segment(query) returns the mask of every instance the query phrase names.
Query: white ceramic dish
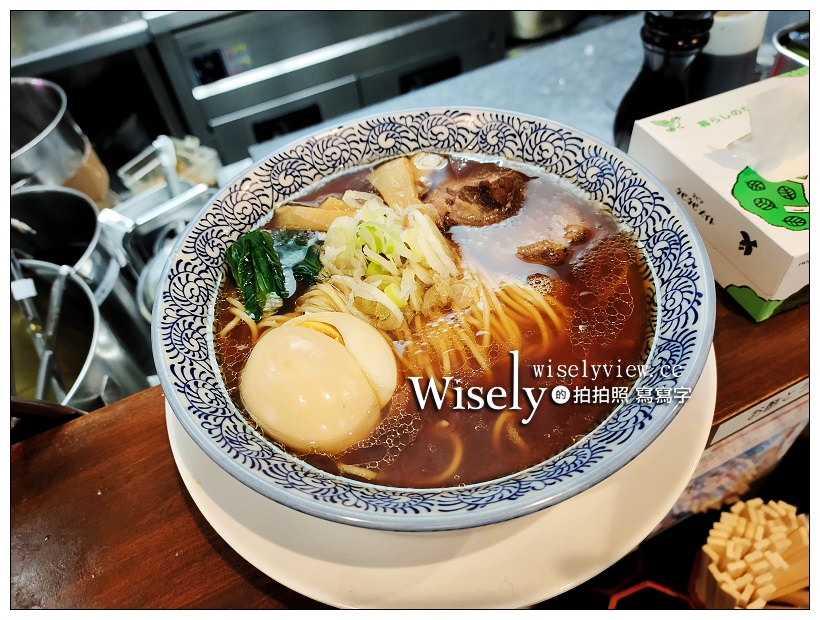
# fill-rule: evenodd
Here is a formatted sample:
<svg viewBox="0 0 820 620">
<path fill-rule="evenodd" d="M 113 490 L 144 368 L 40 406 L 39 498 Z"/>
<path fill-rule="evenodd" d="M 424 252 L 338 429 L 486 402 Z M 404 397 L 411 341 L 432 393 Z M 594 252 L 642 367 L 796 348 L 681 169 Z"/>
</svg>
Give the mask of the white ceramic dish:
<svg viewBox="0 0 820 620">
<path fill-rule="evenodd" d="M 228 397 L 215 359 L 211 324 L 217 289 L 225 272 L 224 247 L 242 232 L 258 227 L 272 215 L 271 207 L 307 186 L 344 168 L 419 150 L 483 154 L 536 165 L 575 184 L 612 211 L 618 220 L 632 231 L 647 260 L 657 293 L 656 326 L 652 347 L 644 366 L 649 370 L 636 383 L 632 390 L 691 390 L 699 378 L 709 353 L 714 325 L 714 283 L 708 257 L 696 229 L 675 199 L 645 170 L 622 153 L 589 136 L 549 120 L 496 110 L 474 109 L 438 109 L 387 114 L 348 123 L 285 147 L 251 168 L 219 193 L 192 221 L 173 252 L 162 277 L 152 327 L 156 368 L 169 403 L 184 429 L 211 458 L 233 477 L 265 496 L 297 510 L 337 522 L 387 530 L 428 531 L 474 527 L 516 518 L 561 502 L 589 488 L 621 469 L 652 443 L 683 407 L 681 398 L 663 402 L 629 398 L 589 435 L 563 452 L 527 470 L 489 482 L 443 489 L 400 489 L 363 483 L 325 474 L 277 448 L 252 429 Z M 669 367 L 680 368 L 678 376 L 667 377 Z"/>
<path fill-rule="evenodd" d="M 594 487 L 556 506 L 507 522 L 469 529 L 443 532 L 392 532 L 352 527 L 309 516 L 273 502 L 234 479 L 211 460 L 184 431 L 168 407 L 167 412 L 169 438 L 179 471 L 196 505 L 221 537 L 246 560 L 279 583 L 318 601 L 342 608 L 518 608 L 532 605 L 562 593 L 600 573 L 628 553 L 654 529 L 674 505 L 690 479 L 702 453 L 713 420 L 716 389 L 715 359 L 713 349 L 702 377 L 687 404 L 666 430 L 632 462 Z"/>
</svg>

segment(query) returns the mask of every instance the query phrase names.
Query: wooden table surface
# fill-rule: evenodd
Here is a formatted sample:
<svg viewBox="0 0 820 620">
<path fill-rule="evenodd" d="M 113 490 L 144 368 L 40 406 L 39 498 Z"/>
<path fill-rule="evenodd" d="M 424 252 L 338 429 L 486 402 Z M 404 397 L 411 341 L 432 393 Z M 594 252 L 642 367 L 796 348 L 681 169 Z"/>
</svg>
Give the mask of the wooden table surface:
<svg viewBox="0 0 820 620">
<path fill-rule="evenodd" d="M 269 608 L 312 609 L 324 606 L 275 582 L 243 559 L 217 535 L 192 501 L 178 473 L 168 440 L 162 389 L 157 386 L 11 446 L 11 607 L 15 609 L 48 608 L 162 609 L 173 608 Z M 719 421 L 808 376 L 809 334 L 809 308 L 807 304 L 757 324 L 746 317 L 731 298 L 719 290 L 715 340 L 718 386 L 715 420 Z"/>
</svg>

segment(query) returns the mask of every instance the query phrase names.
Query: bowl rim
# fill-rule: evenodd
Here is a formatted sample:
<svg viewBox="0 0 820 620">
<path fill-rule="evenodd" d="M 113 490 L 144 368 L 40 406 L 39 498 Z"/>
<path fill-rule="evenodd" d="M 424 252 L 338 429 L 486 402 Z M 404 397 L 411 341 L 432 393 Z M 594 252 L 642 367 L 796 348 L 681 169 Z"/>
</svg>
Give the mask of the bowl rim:
<svg viewBox="0 0 820 620">
<path fill-rule="evenodd" d="M 152 346 L 159 379 L 170 407 L 186 431 L 206 454 L 229 473 L 249 487 L 272 500 L 309 515 L 345 524 L 375 529 L 399 531 L 434 531 L 478 527 L 516 518 L 568 499 L 607 478 L 634 458 L 655 440 L 682 408 L 684 403 L 680 400 L 662 408 L 662 417 L 641 434 L 628 450 L 620 450 L 580 475 L 523 502 L 495 502 L 481 506 L 480 510 L 470 507 L 448 511 L 413 511 L 385 512 L 319 500 L 312 496 L 295 494 L 239 463 L 211 440 L 194 418 L 185 412 L 185 406 L 173 385 L 158 335 L 161 328 L 164 295 L 158 294 L 154 304 L 152 323 Z M 652 189 L 668 208 L 668 217 L 677 221 L 686 233 L 701 281 L 697 344 L 687 363 L 685 373 L 678 380 L 693 390 L 704 369 L 713 339 L 715 314 L 715 291 L 711 266 L 705 246 L 692 219 L 672 193 L 645 167 L 612 145 L 564 123 L 538 116 L 499 108 L 475 106 L 439 106 L 391 110 L 317 127 L 316 131 L 295 139 L 254 162 L 218 190 L 189 223 L 177 240 L 162 270 L 160 292 L 164 291 L 170 275 L 186 241 L 201 219 L 243 179 L 280 155 L 369 122 L 399 117 L 444 114 L 465 114 L 474 121 L 477 115 L 495 115 L 535 123 L 570 133 L 585 144 L 601 149 L 607 158 L 637 173 L 652 185 Z M 458 492 L 462 487 L 446 487 L 431 489 L 409 489 L 364 483 L 322 472 L 283 452 L 281 455 L 329 482 L 372 494 L 397 495 L 410 501 L 438 496 L 444 492 Z M 527 476 L 529 472 L 552 462 L 585 441 L 581 441 L 538 465 L 504 477 L 463 487 L 471 489 L 485 488 Z M 273 207 L 269 204 L 265 211 L 251 222 L 243 222 L 242 231 L 259 227 L 272 217 Z M 656 348 L 664 312 L 659 303 L 652 345 L 646 361 L 651 360 Z M 212 334 L 208 334 L 208 361 L 216 371 L 220 387 L 224 388 L 214 355 Z M 379 157 L 358 160 L 349 168 L 421 149 L 413 149 Z M 208 298 L 208 325 L 213 323 L 215 290 Z M 658 292 L 659 287 L 653 261 L 646 257 Z M 337 174 L 344 168 L 331 170 L 330 175 Z M 304 186 L 291 191 L 291 195 L 303 190 Z M 458 152 L 452 149 L 439 149 L 440 152 Z M 607 420 L 618 410 L 619 406 L 614 408 Z M 230 409 L 237 409 L 228 398 Z"/>
</svg>

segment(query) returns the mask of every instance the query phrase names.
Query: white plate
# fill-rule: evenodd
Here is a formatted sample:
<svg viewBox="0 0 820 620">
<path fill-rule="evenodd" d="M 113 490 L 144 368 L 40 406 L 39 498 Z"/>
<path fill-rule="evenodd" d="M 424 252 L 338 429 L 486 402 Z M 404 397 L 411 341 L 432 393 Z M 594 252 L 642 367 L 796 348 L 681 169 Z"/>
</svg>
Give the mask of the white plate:
<svg viewBox="0 0 820 620">
<path fill-rule="evenodd" d="M 685 488 L 702 453 L 713 418 L 716 392 L 716 367 L 713 347 L 699 382 L 685 406 L 662 434 L 630 463 L 605 480 L 576 497 L 533 514 L 502 523 L 464 530 L 436 532 L 396 532 L 368 529 L 322 520 L 273 502 L 229 476 L 192 441 L 166 405 L 170 442 L 179 471 L 195 503 L 220 536 L 247 561 L 286 587 L 328 605 L 349 608 L 514 608 L 530 606 L 562 593 L 602 572 L 636 547 L 668 513 Z"/>
</svg>

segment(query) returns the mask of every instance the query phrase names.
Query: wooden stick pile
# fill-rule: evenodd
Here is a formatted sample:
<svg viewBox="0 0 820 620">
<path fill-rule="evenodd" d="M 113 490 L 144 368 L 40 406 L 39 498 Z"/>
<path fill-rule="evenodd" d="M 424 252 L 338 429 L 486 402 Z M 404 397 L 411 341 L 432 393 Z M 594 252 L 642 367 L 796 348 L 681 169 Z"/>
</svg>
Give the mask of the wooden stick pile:
<svg viewBox="0 0 820 620">
<path fill-rule="evenodd" d="M 782 501 L 764 503 L 761 498 L 736 502 L 728 512 L 722 512 L 720 520 L 714 523 L 702 548 L 693 586 L 695 593 L 706 608 L 715 609 L 747 608 L 753 609 L 783 607 L 792 608 L 808 608 L 809 589 L 809 523 L 806 514 L 798 514 L 795 507 Z"/>
</svg>

